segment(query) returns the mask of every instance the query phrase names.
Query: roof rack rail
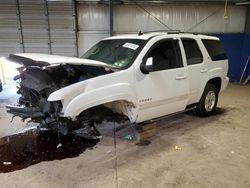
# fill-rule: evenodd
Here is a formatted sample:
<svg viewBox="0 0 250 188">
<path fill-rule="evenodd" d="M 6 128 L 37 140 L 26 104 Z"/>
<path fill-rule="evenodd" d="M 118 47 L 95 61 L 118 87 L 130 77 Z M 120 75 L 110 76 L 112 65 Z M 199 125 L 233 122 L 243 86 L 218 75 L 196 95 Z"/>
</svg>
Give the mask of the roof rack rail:
<svg viewBox="0 0 250 188">
<path fill-rule="evenodd" d="M 139 31 L 138 35 L 141 35 L 149 33 L 162 32 L 164 32 L 170 34 L 175 34 L 182 33 L 185 31 L 179 30 L 155 30 L 151 31 L 144 31 L 146 32 Z"/>
<path fill-rule="evenodd" d="M 153 31 L 147 31 L 145 32 L 139 31 L 138 35 L 141 35 L 149 33 L 161 32 L 165 32 L 167 34 L 175 34 L 184 33 L 198 35 L 203 33 L 191 32 L 186 32 L 182 30 L 155 30 Z M 208 35 L 210 34 L 205 34 Z"/>
</svg>

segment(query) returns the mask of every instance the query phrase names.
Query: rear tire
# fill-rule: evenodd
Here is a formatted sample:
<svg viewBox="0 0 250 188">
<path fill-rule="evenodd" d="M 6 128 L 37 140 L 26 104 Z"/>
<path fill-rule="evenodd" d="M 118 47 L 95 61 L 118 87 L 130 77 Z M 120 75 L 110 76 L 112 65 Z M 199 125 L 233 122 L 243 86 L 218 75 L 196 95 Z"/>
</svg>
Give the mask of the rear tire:
<svg viewBox="0 0 250 188">
<path fill-rule="evenodd" d="M 209 116 L 214 113 L 214 111 L 217 105 L 218 99 L 218 89 L 212 84 L 208 83 L 205 88 L 202 96 L 199 102 L 194 110 L 195 115 L 202 117 L 206 117 Z"/>
</svg>

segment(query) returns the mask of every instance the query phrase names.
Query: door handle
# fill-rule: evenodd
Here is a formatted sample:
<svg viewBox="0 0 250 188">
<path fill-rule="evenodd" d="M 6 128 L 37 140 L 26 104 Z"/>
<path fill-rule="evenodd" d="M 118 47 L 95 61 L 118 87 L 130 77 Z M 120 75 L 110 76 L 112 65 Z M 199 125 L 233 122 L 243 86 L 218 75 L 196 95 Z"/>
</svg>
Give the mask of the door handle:
<svg viewBox="0 0 250 188">
<path fill-rule="evenodd" d="M 205 68 L 203 69 L 202 70 L 201 68 L 200 73 L 205 73 L 209 70 Z"/>
<path fill-rule="evenodd" d="M 185 79 L 188 77 L 184 75 L 179 75 L 175 77 L 176 80 L 180 80 Z"/>
</svg>

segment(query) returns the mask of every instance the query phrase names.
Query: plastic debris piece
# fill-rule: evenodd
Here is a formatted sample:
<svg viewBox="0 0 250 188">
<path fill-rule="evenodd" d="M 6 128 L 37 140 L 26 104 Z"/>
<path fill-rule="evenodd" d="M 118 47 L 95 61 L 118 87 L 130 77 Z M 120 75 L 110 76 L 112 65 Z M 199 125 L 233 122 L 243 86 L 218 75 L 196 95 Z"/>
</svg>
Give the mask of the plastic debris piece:
<svg viewBox="0 0 250 188">
<path fill-rule="evenodd" d="M 232 151 L 230 152 L 233 154 L 236 152 Z"/>
<path fill-rule="evenodd" d="M 175 148 L 175 150 L 182 150 L 182 148 L 180 146 L 176 145 Z"/>
<path fill-rule="evenodd" d="M 124 136 L 123 138 L 127 140 L 133 140 L 133 136 L 128 134 L 129 135 Z"/>
<path fill-rule="evenodd" d="M 13 163 L 9 162 L 3 162 L 3 165 L 11 165 Z"/>
<path fill-rule="evenodd" d="M 57 146 L 57 148 L 61 147 L 62 145 L 60 142 Z"/>
</svg>

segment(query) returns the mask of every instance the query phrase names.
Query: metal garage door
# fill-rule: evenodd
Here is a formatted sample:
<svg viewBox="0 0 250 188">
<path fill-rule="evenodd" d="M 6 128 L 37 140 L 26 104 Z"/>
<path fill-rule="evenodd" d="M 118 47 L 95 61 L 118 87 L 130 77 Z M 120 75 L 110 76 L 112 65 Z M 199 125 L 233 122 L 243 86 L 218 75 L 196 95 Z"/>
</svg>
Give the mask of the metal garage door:
<svg viewBox="0 0 250 188">
<path fill-rule="evenodd" d="M 72 56 L 77 56 L 75 25 L 74 6 L 73 1 L 59 2 L 41 0 L 10 0 L 6 1 L 0 1 L 0 56 L 5 56 L 11 53 L 29 52 L 57 54 Z"/>
<path fill-rule="evenodd" d="M 228 6 L 228 19 L 223 18 L 224 5 L 201 5 L 197 4 L 193 5 L 169 5 L 165 4 L 159 5 L 143 5 L 145 4 L 137 5 L 125 4 L 123 5 L 114 5 L 114 34 L 124 34 L 133 32 L 137 34 L 140 30 L 144 31 L 168 29 L 177 29 L 191 32 L 212 33 L 222 33 L 220 32 L 232 33 L 243 32 L 244 30 L 246 14 L 246 7 L 242 6 Z M 79 41 L 79 54 L 81 54 L 97 41 L 101 38 L 107 37 L 109 34 L 109 12 L 108 5 L 98 4 L 89 4 L 79 3 L 78 8 Z M 159 19 L 162 23 L 156 20 Z"/>
<path fill-rule="evenodd" d="M 22 52 L 22 48 L 20 35 L 20 31 L 18 30 L 19 26 L 19 24 L 17 14 L 17 9 L 15 5 L 15 0 L 11 0 L 7 1 L 0 1 L 0 56 L 4 56 L 10 52 L 14 53 L 15 52 Z"/>
</svg>

